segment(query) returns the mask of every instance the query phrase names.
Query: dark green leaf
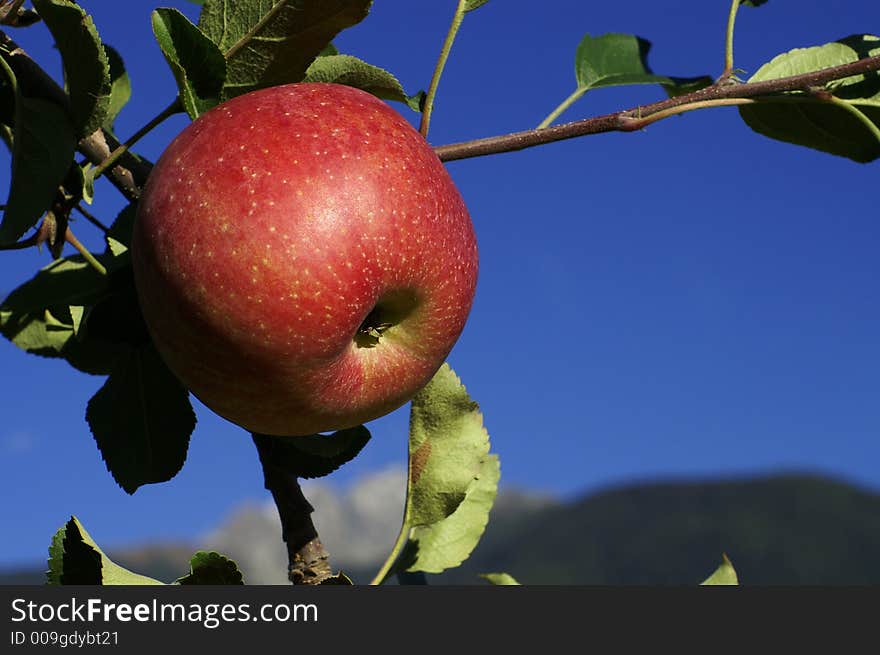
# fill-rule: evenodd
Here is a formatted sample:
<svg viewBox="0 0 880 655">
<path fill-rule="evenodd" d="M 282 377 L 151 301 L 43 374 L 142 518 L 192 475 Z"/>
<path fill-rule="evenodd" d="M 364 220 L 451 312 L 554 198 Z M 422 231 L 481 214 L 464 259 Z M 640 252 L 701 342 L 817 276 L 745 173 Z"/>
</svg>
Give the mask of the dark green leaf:
<svg viewBox="0 0 880 655">
<path fill-rule="evenodd" d="M 96 302 L 108 292 L 108 278 L 101 275 L 78 256 L 54 261 L 37 273 L 35 277 L 15 289 L 0 305 L 0 333 L 20 348 L 30 353 L 55 357 L 62 356 L 63 349 L 72 335 L 72 326 L 67 309 L 70 305 L 85 305 Z"/>
<path fill-rule="evenodd" d="M 224 99 L 269 86 L 302 81 L 309 66 L 341 30 L 356 24 L 365 18 L 371 5 L 371 0 L 207 0 L 204 4 L 199 21 L 199 26 L 207 36 L 219 46 L 227 60 L 228 74 L 223 93 Z"/>
<path fill-rule="evenodd" d="M 88 136 L 104 124 L 110 107 L 111 82 L 109 62 L 92 18 L 77 4 L 68 0 L 33 0 L 33 4 L 51 32 L 62 57 L 75 129 L 78 137 Z"/>
<path fill-rule="evenodd" d="M 358 427 L 338 431 L 328 436 L 320 435 L 293 437 L 280 437 L 258 434 L 253 435 L 262 457 L 268 457 L 266 463 L 282 469 L 295 477 L 309 479 L 328 475 L 355 457 L 370 439 L 370 433 L 363 425 Z"/>
<path fill-rule="evenodd" d="M 182 585 L 244 585 L 242 574 L 234 561 L 214 551 L 198 551 L 193 556 L 190 563 L 191 569 L 190 573 L 180 578 L 176 582 Z"/>
<path fill-rule="evenodd" d="M 16 95 L 13 86 L 5 75 L 0 75 L 0 123 L 11 128 L 14 124 L 15 116 L 15 101 Z"/>
<path fill-rule="evenodd" d="M 830 83 L 825 87 L 839 102 L 848 104 L 849 109 L 801 92 L 788 93 L 784 101 L 767 101 L 739 107 L 740 115 L 749 127 L 767 137 L 811 148 L 865 163 L 880 158 L 880 141 L 866 123 L 867 120 L 880 131 L 880 77 L 873 73 L 868 75 L 857 75 Z M 869 35 L 855 35 L 820 46 L 796 49 L 776 57 L 758 70 L 749 82 L 777 79 L 853 62 L 863 58 L 880 54 L 880 37 Z"/>
<path fill-rule="evenodd" d="M 318 54 L 318 57 L 320 57 L 340 54 L 338 50 L 335 45 L 331 42 L 324 47 Z"/>
<path fill-rule="evenodd" d="M 67 175 L 75 152 L 76 140 L 74 128 L 65 109 L 47 100 L 27 97 L 15 90 L 15 114 L 12 176 L 8 198 L 0 227 L 0 245 L 7 245 L 15 242 L 38 222 L 51 205 L 60 185 Z M 7 76 L 12 74 L 7 67 Z M 14 79 L 10 79 L 10 84 L 14 84 Z"/>
<path fill-rule="evenodd" d="M 106 117 L 103 126 L 112 132 L 115 119 L 131 97 L 131 83 L 120 54 L 111 46 L 103 45 L 108 58 L 111 83 L 110 99 Z"/>
<path fill-rule="evenodd" d="M 133 203 L 128 205 L 119 213 L 114 221 L 110 226 L 110 229 L 106 236 L 108 240 L 112 240 L 117 242 L 128 248 L 131 244 L 134 224 L 137 208 L 137 204 Z"/>
<path fill-rule="evenodd" d="M 740 5 L 744 6 L 757 7 L 767 3 L 768 0 L 741 0 Z"/>
<path fill-rule="evenodd" d="M 130 349 L 128 356 L 120 359 L 104 385 L 90 400 L 87 407 L 86 418 L 109 471 L 124 490 L 131 494 L 144 484 L 167 481 L 176 475 L 185 461 L 189 440 L 196 421 L 186 390 L 163 363 L 152 344 L 148 343 L 140 347 Z"/>
<path fill-rule="evenodd" d="M 713 79 L 708 76 L 700 76 L 691 78 L 683 77 L 670 77 L 672 84 L 661 84 L 669 97 L 674 97 L 694 92 L 707 87 L 713 83 Z"/>
<path fill-rule="evenodd" d="M 674 81 L 668 77 L 653 74 L 647 63 L 647 58 L 651 45 L 649 41 L 630 34 L 611 33 L 595 37 L 585 35 L 578 46 L 576 52 L 575 65 L 576 77 L 579 88 L 587 89 L 619 85 L 646 84 L 663 84 L 674 85 Z"/>
<path fill-rule="evenodd" d="M 49 550 L 50 557 L 48 561 L 47 584 L 54 585 L 161 585 L 162 583 L 154 579 L 134 573 L 118 565 L 107 557 L 97 545 L 76 517 L 72 518 L 54 535 Z"/>
<path fill-rule="evenodd" d="M 520 583 L 508 573 L 498 572 L 500 573 L 488 573 L 480 574 L 480 577 L 485 579 L 493 585 L 510 586 L 520 585 Z"/>
<path fill-rule="evenodd" d="M 738 585 L 739 583 L 737 575 L 732 564 L 725 553 L 722 556 L 722 562 L 713 574 L 703 581 L 701 585 L 711 586 L 716 585 Z"/>
<path fill-rule="evenodd" d="M 427 95 L 425 91 L 422 90 L 407 98 L 407 104 L 412 110 L 420 113 L 424 111 L 424 105 Z"/>
<path fill-rule="evenodd" d="M 486 4 L 490 0 L 466 0 L 464 8 L 464 12 L 469 12 L 474 10 Z"/>
<path fill-rule="evenodd" d="M 153 31 L 166 60 L 171 68 L 177 82 L 181 101 L 186 112 L 194 119 L 215 105 L 219 103 L 221 90 L 226 77 L 226 62 L 222 53 L 215 43 L 176 9 L 160 8 L 152 13 Z"/>
<path fill-rule="evenodd" d="M 406 94 L 399 81 L 389 72 L 349 55 L 326 55 L 316 59 L 309 67 L 303 81 L 308 82 L 323 82 L 341 84 L 355 87 L 368 92 L 380 98 L 404 103 L 408 102 L 410 97 Z"/>
</svg>

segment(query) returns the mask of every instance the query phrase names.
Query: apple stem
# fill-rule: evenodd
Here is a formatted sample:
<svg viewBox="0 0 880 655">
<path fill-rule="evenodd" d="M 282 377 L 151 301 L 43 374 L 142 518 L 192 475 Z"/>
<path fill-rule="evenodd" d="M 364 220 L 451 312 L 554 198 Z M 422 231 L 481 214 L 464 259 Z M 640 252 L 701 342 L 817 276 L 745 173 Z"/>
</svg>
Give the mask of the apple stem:
<svg viewBox="0 0 880 655">
<path fill-rule="evenodd" d="M 258 451 L 264 474 L 265 488 L 271 492 L 279 513 L 282 527 L 282 537 L 287 545 L 289 562 L 288 567 L 288 578 L 295 585 L 318 585 L 333 575 L 329 560 L 329 556 L 320 539 L 311 518 L 314 509 L 305 497 L 296 476 L 273 463 L 268 441 L 254 435 L 254 442 Z"/>
</svg>

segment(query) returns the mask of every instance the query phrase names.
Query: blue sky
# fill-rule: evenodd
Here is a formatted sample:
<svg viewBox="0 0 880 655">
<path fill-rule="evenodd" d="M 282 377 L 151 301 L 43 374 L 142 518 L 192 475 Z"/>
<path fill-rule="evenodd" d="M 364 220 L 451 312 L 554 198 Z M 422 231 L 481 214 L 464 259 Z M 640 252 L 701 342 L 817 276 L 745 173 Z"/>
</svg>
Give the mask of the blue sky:
<svg viewBox="0 0 880 655">
<path fill-rule="evenodd" d="M 502 457 L 502 483 L 570 496 L 611 484 L 681 475 L 705 477 L 794 469 L 824 472 L 880 490 L 880 234 L 876 206 L 878 168 L 764 139 L 748 130 L 733 109 L 714 109 L 664 121 L 640 133 L 599 135 L 514 153 L 448 164 L 474 219 L 482 259 L 474 310 L 450 361 L 482 408 L 495 451 Z M 52 532 L 76 513 L 99 542 L 114 545 L 147 539 L 191 537 L 211 527 L 239 501 L 267 498 L 250 436 L 196 404 L 199 421 L 184 470 L 170 483 L 146 486 L 130 497 L 108 475 L 83 417 L 87 400 L 103 383 L 56 361 L 27 356 L 5 341 L 0 344 L 2 426 L 0 430 L 0 492 L 6 500 L 0 566 L 42 559 Z M 584 33 L 631 32 L 653 41 L 650 63 L 658 74 L 718 75 L 722 62 L 727 0 L 613 3 L 493 1 L 467 17 L 441 85 L 429 140 L 437 145 L 533 127 L 574 89 L 573 52 Z M 778 52 L 833 40 L 853 33 L 880 32 L 880 5 L 868 0 L 828 3 L 773 0 L 761 9 L 742 9 L 737 27 L 736 64 L 749 74 Z M 417 3 L 387 0 L 378 2 L 365 22 L 337 38 L 339 49 L 393 71 L 410 92 L 426 87 L 455 2 Z M 150 33 L 151 2 L 129 0 L 124 3 L 91 3 L 101 37 L 123 53 L 135 93 L 116 123 L 126 137 L 163 108 L 175 94 L 173 79 Z M 331 476 L 340 486 L 389 463 L 406 461 L 406 408 L 370 425 L 374 438 L 359 458 Z M 660 99 L 660 89 L 640 87 L 593 91 L 561 118 L 569 121 Z M 48 262 L 46 253 L 0 253 L 0 296 L 5 294 Z M 12 35 L 56 76 L 61 68 L 42 27 Z M 140 150 L 153 160 L 186 121 L 177 116 L 147 138 Z M 123 204 L 113 189 L 102 183 L 93 211 L 110 221 Z M 77 234 L 98 249 L 99 237 L 82 221 Z M 185 2 L 168 2 L 196 19 L 198 8 Z M 2 195 L 8 187 L 8 172 L 0 177 Z"/>
</svg>

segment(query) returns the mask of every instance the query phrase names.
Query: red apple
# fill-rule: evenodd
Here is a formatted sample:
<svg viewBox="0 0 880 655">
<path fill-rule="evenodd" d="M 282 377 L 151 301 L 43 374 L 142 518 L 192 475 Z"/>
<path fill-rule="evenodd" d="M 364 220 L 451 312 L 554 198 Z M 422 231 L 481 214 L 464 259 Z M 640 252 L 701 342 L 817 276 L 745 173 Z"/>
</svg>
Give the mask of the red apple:
<svg viewBox="0 0 880 655">
<path fill-rule="evenodd" d="M 438 371 L 463 329 L 474 294 L 479 260 L 473 227 L 463 200 L 441 162 L 418 132 L 387 104 L 360 90 L 340 85 L 303 83 L 268 88 L 234 98 L 202 115 L 175 138 L 153 168 L 139 204 L 132 249 L 136 285 L 146 324 L 164 361 L 189 389 L 213 411 L 248 430 L 275 435 L 304 435 L 354 426 L 386 414 L 408 401 Z"/>
</svg>

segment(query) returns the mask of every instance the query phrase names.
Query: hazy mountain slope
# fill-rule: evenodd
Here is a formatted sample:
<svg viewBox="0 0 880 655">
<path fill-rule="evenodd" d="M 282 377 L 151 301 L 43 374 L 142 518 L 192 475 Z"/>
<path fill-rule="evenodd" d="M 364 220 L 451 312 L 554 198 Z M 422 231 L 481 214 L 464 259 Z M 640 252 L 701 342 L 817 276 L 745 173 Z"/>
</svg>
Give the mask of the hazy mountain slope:
<svg viewBox="0 0 880 655">
<path fill-rule="evenodd" d="M 628 485 L 599 492 L 565 504 L 524 492 L 507 492 L 499 498 L 482 541 L 462 567 L 428 578 L 431 584 L 455 583 L 481 584 L 480 572 L 507 571 L 526 584 L 601 584 L 692 585 L 712 572 L 724 551 L 732 558 L 743 584 L 880 584 L 880 495 L 819 475 L 779 475 L 760 478 L 719 481 L 670 481 Z M 317 509 L 316 520 L 336 566 L 345 569 L 359 583 L 368 582 L 394 538 L 400 517 L 403 481 L 398 472 L 382 472 L 340 493 L 329 485 L 314 485 L 309 491 Z M 275 508 L 257 505 L 237 510 L 196 547 L 153 545 L 109 553 L 118 563 L 167 582 L 185 573 L 188 554 L 199 548 L 216 548 L 237 559 L 249 583 L 284 583 L 285 557 Z M 0 573 L 0 584 L 43 583 L 41 566 L 31 570 Z"/>
<path fill-rule="evenodd" d="M 690 584 L 700 581 L 714 569 L 724 551 L 730 556 L 744 584 L 880 584 L 880 496 L 834 480 L 811 475 L 787 475 L 748 480 L 711 482 L 662 482 L 614 488 L 540 513 L 503 536 L 490 528 L 472 557 L 459 570 L 441 576 L 451 582 L 466 582 L 482 571 L 506 570 L 525 583 L 572 584 Z"/>
</svg>

